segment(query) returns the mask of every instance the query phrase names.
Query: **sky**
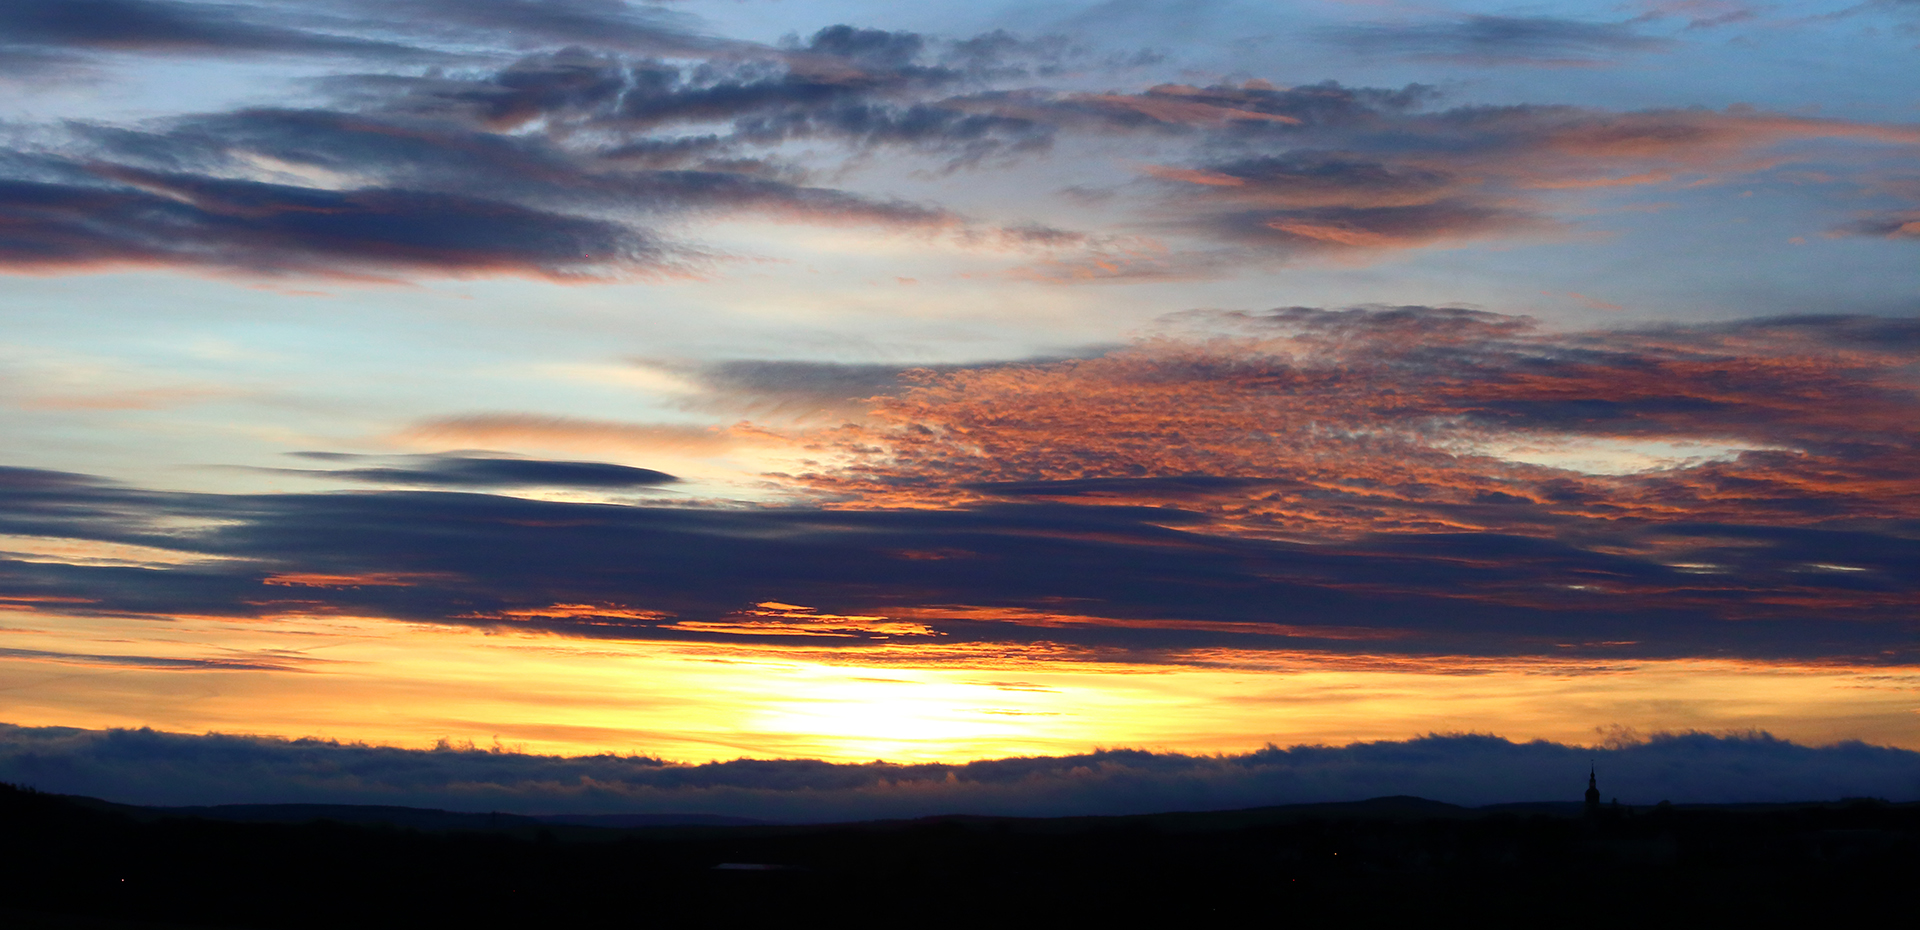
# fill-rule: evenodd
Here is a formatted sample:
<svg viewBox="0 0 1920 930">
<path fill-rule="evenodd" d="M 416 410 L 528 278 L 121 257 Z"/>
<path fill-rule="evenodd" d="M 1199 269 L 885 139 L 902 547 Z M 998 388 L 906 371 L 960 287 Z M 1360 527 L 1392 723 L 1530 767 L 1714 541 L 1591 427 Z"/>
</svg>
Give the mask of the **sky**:
<svg viewBox="0 0 1920 930">
<path fill-rule="evenodd" d="M 0 777 L 180 803 L 275 799 L 205 760 L 345 754 L 371 767 L 517 760 L 518 808 L 724 808 L 797 817 L 787 775 L 667 802 L 652 772 L 838 771 L 846 815 L 958 805 L 1026 812 L 1110 810 L 1075 772 L 1113 769 L 1134 805 L 1353 799 L 1367 786 L 1491 803 L 1471 766 L 1560 767 L 1598 751 L 1653 772 L 1692 752 L 1703 772 L 1750 772 L 1763 756 L 1798 774 L 1763 789 L 1702 776 L 1641 787 L 1697 800 L 1920 791 L 1920 2 L 1165 2 L 881 3 L 778 0 L 0 0 L 0 730 Z M 385 800 L 478 804 L 466 774 L 382 783 Z M 880 779 L 987 785 L 888 807 L 863 786 Z M 328 795 L 311 758 L 268 780 L 286 797 Z M 560 798 L 539 784 L 650 785 Z M 579 768 L 586 758 L 627 759 L 620 775 Z"/>
</svg>

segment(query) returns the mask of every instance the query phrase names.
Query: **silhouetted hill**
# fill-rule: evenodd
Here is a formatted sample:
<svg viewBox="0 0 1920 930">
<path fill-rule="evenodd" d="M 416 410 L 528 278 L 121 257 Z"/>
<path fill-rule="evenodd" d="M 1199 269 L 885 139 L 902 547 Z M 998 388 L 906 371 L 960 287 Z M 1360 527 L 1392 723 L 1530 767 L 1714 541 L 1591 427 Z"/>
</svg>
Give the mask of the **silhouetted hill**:
<svg viewBox="0 0 1920 930">
<path fill-rule="evenodd" d="M 845 924 L 1207 919 L 1429 920 L 1438 915 L 1575 924 L 1648 917 L 1710 921 L 1793 914 L 1829 921 L 1904 901 L 1920 855 L 1920 805 L 1872 802 L 1625 810 L 1589 820 L 1556 803 L 1479 811 L 1416 798 L 1136 816 L 1056 818 L 945 817 L 832 825 L 674 824 L 619 827 L 407 808 L 288 805 L 153 809 L 0 788 L 0 923 L 10 926 L 334 927 L 689 922 L 705 924 L 823 914 Z"/>
<path fill-rule="evenodd" d="M 709 814 L 621 814 L 589 815 L 571 814 L 531 816 L 495 812 L 479 813 L 383 805 L 280 804 L 242 804 L 199 806 L 134 806 L 77 796 L 60 796 L 82 807 L 124 815 L 143 822 L 177 817 L 248 823 L 300 824 L 322 821 L 362 825 L 383 825 L 426 831 L 472 831 L 525 832 L 556 825 L 618 829 L 675 826 L 741 826 L 764 825 L 769 821 Z"/>
<path fill-rule="evenodd" d="M 250 804 L 151 807 L 119 804 L 89 797 L 60 796 L 82 807 L 121 814 L 142 821 L 179 817 L 249 823 L 301 824 L 322 821 L 362 825 L 384 825 L 424 831 L 489 831 L 515 833 L 556 826 L 604 828 L 795 826 L 757 819 L 708 814 L 583 814 L 527 815 L 463 812 L 386 805 Z M 1295 821 L 1303 818 L 1402 819 L 1472 817 L 1483 811 L 1411 796 L 1395 796 L 1358 801 L 1285 805 L 1227 811 L 1178 812 L 1138 815 L 1020 818 L 958 815 L 904 820 L 882 820 L 832 825 L 836 828 L 889 828 L 912 823 L 1021 821 L 1037 829 L 1072 830 L 1106 822 L 1139 822 L 1161 829 L 1184 831 L 1224 829 Z M 1577 815 L 1580 805 L 1509 805 L 1516 808 L 1552 808 L 1555 813 Z"/>
<path fill-rule="evenodd" d="M 744 826 L 767 825 L 770 821 L 710 814 L 606 814 L 602 815 L 544 815 L 533 818 L 543 823 L 622 829 L 631 828 L 673 826 Z"/>
</svg>

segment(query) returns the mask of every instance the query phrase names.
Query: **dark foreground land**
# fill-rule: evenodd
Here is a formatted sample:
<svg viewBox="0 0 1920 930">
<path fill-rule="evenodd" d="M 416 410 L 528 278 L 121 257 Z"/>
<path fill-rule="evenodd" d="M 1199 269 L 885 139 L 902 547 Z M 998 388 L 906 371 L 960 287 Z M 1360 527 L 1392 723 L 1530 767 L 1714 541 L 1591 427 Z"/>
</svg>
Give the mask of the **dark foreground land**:
<svg viewBox="0 0 1920 930">
<path fill-rule="evenodd" d="M 1377 922 L 1462 917 L 1500 924 L 1545 921 L 1559 926 L 1803 916 L 1827 921 L 1910 910 L 1920 869 L 1920 805 L 1868 801 L 1772 806 L 1643 808 L 1590 819 L 1575 805 L 1533 805 L 1473 810 L 1412 798 L 1213 813 L 1046 819 L 964 817 L 822 826 L 734 825 L 591 826 L 514 817 L 396 809 L 288 806 L 190 809 L 135 808 L 0 787 L 0 926 L 24 928 L 507 926 L 718 924 L 822 918 L 851 925 L 1119 920 L 1256 920 L 1265 925 L 1308 919 Z"/>
</svg>

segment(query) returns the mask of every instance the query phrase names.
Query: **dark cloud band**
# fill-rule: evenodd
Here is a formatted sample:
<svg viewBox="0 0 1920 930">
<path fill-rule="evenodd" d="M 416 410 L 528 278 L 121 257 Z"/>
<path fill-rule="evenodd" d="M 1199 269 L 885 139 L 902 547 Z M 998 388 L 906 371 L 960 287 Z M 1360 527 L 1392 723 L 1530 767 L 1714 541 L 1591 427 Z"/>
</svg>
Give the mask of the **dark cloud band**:
<svg viewBox="0 0 1920 930">
<path fill-rule="evenodd" d="M 219 735 L 189 736 L 142 730 L 94 731 L 0 726 L 0 780 L 120 802 L 159 805 L 262 803 L 372 804 L 532 814 L 647 814 L 718 815 L 792 822 L 826 822 L 957 814 L 1036 816 L 1097 815 L 1226 809 L 1411 795 L 1464 805 L 1577 800 L 1589 763 L 1598 766 L 1609 794 L 1629 804 L 1815 801 L 1868 795 L 1903 801 L 1920 798 L 1920 753 L 1851 743 L 1814 748 L 1755 734 L 1743 736 L 1675 735 L 1592 748 L 1545 742 L 1515 743 L 1492 736 L 1440 736 L 1338 747 L 1300 746 L 1212 757 L 1116 749 L 1083 755 L 990 760 L 959 764 L 830 763 L 813 760 L 739 760 L 686 766 L 643 756 L 556 757 L 450 747 L 419 750 Z"/>
<path fill-rule="evenodd" d="M 476 488 L 555 487 L 606 489 L 625 489 L 662 485 L 678 480 L 672 475 L 649 469 L 594 462 L 571 462 L 442 455 L 434 456 L 378 457 L 364 456 L 330 457 L 334 460 L 395 459 L 381 464 L 368 464 L 361 467 L 315 470 L 281 470 L 313 477 L 402 486 Z"/>
<path fill-rule="evenodd" d="M 618 225 L 459 196 L 383 189 L 327 191 L 281 185 L 116 169 L 100 171 L 102 183 L 82 185 L 0 180 L 0 266 L 39 271 L 132 265 L 177 265 L 268 273 L 354 273 L 425 272 L 443 274 L 531 273 L 558 276 L 589 273 L 612 267 L 661 267 L 668 255 L 642 235 Z"/>
</svg>

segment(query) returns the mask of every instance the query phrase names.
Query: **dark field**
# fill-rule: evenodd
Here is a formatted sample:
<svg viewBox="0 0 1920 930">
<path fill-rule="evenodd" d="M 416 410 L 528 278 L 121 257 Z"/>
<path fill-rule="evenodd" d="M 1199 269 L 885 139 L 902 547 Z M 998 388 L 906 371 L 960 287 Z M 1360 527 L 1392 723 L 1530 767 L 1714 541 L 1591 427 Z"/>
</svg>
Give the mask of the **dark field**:
<svg viewBox="0 0 1920 930">
<path fill-rule="evenodd" d="M 1584 925 L 1625 920 L 1834 919 L 1909 909 L 1920 859 L 1920 805 L 1858 800 L 1828 804 L 1620 809 L 1586 818 L 1577 805 L 1518 805 L 1474 810 L 1412 798 L 1211 813 L 1048 819 L 954 817 L 841 825 L 669 825 L 614 827 L 391 808 L 262 807 L 185 809 L 135 808 L 1 787 L 0 925 L 11 927 L 274 927 L 639 925 L 823 919 L 860 925 L 1122 921 L 1424 921 L 1447 915 L 1492 922 Z"/>
</svg>

